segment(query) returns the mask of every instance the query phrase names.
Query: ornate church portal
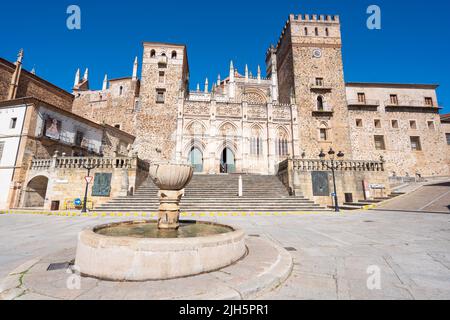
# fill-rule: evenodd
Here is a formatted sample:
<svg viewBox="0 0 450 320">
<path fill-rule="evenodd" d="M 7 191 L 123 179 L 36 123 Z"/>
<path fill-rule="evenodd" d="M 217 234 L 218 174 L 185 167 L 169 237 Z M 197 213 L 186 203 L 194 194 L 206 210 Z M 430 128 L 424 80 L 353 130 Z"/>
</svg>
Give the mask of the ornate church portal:
<svg viewBox="0 0 450 320">
<path fill-rule="evenodd" d="M 221 156 L 220 165 L 220 173 L 234 173 L 236 170 L 235 157 L 233 152 L 229 148 L 225 148 L 222 152 Z"/>
</svg>

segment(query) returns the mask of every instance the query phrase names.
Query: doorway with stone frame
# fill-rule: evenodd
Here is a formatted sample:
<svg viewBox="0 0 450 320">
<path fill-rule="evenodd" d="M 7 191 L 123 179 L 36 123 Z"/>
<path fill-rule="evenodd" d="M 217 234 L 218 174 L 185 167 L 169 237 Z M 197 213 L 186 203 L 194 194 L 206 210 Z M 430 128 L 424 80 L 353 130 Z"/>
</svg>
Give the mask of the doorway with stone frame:
<svg viewBox="0 0 450 320">
<path fill-rule="evenodd" d="M 220 173 L 235 173 L 236 171 L 236 164 L 235 155 L 231 149 L 227 147 L 225 148 L 224 148 L 221 154 L 220 163 Z"/>
</svg>

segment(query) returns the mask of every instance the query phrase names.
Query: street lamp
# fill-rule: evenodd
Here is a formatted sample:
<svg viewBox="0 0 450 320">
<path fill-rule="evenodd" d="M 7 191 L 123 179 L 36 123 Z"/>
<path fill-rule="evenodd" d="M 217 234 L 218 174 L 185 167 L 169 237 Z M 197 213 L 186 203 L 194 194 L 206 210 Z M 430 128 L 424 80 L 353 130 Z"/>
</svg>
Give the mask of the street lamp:
<svg viewBox="0 0 450 320">
<path fill-rule="evenodd" d="M 83 205 L 81 213 L 86 213 L 87 211 L 86 205 L 87 203 L 87 196 L 88 192 L 89 182 L 86 180 L 85 194 L 84 197 Z M 94 164 L 90 163 L 91 164 L 84 163 L 83 166 L 83 168 L 87 170 L 87 177 L 90 177 L 90 171 L 98 167 L 98 164 Z"/>
<path fill-rule="evenodd" d="M 335 162 L 335 152 L 331 147 L 328 153 L 329 157 L 331 161 L 331 166 L 326 163 L 325 160 L 326 155 L 322 149 L 320 152 L 319 157 L 321 160 L 323 165 L 325 166 L 332 171 L 333 182 L 334 192 L 335 212 L 340 212 L 338 201 L 337 190 L 336 186 L 335 171 L 336 170 L 338 169 L 340 164 Z M 340 159 L 344 157 L 344 153 L 340 150 L 336 156 Z"/>
</svg>

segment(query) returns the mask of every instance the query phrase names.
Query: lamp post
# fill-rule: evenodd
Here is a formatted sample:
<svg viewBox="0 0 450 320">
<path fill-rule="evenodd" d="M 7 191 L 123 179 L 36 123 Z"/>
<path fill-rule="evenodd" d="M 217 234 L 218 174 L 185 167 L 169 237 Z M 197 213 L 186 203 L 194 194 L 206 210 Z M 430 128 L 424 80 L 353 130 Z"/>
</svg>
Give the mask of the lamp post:
<svg viewBox="0 0 450 320">
<path fill-rule="evenodd" d="M 340 208 L 339 208 L 337 192 L 335 174 L 335 170 L 337 170 L 340 164 L 335 162 L 335 152 L 331 147 L 328 153 L 329 157 L 331 161 L 331 166 L 326 163 L 325 160 L 326 155 L 322 149 L 318 157 L 321 159 L 323 165 L 325 166 L 332 171 L 333 182 L 334 192 L 335 212 L 340 212 Z M 344 153 L 340 150 L 337 155 L 339 159 L 344 157 Z"/>
<path fill-rule="evenodd" d="M 87 196 L 88 192 L 89 182 L 86 180 L 85 194 L 84 197 L 83 205 L 81 213 L 86 213 L 87 211 L 86 205 L 87 203 Z M 87 177 L 91 176 L 90 175 L 90 171 L 99 166 L 96 164 L 89 163 L 91 164 L 84 163 L 83 166 L 83 168 L 87 170 Z"/>
</svg>

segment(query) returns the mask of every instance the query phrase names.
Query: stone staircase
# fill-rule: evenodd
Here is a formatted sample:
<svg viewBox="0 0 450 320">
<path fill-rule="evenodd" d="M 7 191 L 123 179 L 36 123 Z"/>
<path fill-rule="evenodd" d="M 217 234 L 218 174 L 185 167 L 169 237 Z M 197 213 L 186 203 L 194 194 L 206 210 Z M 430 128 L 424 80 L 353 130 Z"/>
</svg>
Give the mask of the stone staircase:
<svg viewBox="0 0 450 320">
<path fill-rule="evenodd" d="M 186 189 L 180 205 L 182 212 L 271 212 L 330 211 L 303 197 L 291 197 L 285 187 L 276 176 L 248 175 L 242 175 L 243 181 L 243 197 L 238 197 L 238 185 L 239 175 L 195 175 Z M 116 198 L 95 208 L 95 211 L 104 212 L 157 212 L 159 204 L 157 195 L 158 189 L 149 178 L 142 186 L 138 188 L 133 196 L 121 197 Z"/>
<path fill-rule="evenodd" d="M 346 210 L 358 210 L 366 206 L 370 205 L 379 204 L 383 202 L 394 198 L 403 194 L 405 193 L 393 192 L 387 197 L 380 198 L 375 198 L 372 200 L 360 200 L 357 202 L 346 202 L 339 208 Z"/>
</svg>

